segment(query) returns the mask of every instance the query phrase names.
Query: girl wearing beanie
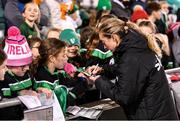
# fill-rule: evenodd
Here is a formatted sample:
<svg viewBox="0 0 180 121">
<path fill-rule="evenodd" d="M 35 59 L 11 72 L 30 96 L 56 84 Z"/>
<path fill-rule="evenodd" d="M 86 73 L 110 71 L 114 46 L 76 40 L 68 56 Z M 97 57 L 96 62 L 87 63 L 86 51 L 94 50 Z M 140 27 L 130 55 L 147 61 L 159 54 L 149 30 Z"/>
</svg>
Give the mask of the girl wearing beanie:
<svg viewBox="0 0 180 121">
<path fill-rule="evenodd" d="M 23 14 L 23 16 L 25 20 L 20 26 L 20 28 L 22 35 L 23 35 L 28 39 L 32 38 L 33 37 L 40 37 L 40 33 L 38 28 L 37 25 L 37 24 L 40 20 L 40 11 L 38 5 L 34 3 L 27 3 L 25 6 Z"/>
<path fill-rule="evenodd" d="M 7 55 L 7 62 L 6 66 L 8 67 L 8 70 L 5 75 L 3 87 L 1 89 L 3 93 L 3 96 L 8 97 L 15 97 L 19 95 L 36 95 L 37 97 L 37 93 L 36 92 L 31 90 L 31 88 L 33 84 L 32 80 L 29 75 L 28 71 L 29 69 L 29 65 L 31 64 L 32 60 L 32 54 L 25 37 L 20 34 L 20 30 L 17 27 L 13 26 L 8 29 L 8 36 L 6 40 L 5 41 L 5 45 L 4 50 Z"/>
</svg>

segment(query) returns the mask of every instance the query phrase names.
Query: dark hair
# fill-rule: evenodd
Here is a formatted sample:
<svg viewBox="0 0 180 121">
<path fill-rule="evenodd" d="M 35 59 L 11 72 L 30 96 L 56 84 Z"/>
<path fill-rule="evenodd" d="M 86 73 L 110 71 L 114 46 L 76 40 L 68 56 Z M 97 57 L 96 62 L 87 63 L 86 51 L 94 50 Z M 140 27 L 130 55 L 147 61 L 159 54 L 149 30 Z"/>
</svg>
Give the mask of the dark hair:
<svg viewBox="0 0 180 121">
<path fill-rule="evenodd" d="M 28 45 L 29 43 L 30 48 L 33 48 L 34 44 L 38 42 L 38 44 L 39 42 L 41 46 L 42 40 L 41 39 L 37 37 L 34 37 L 28 40 Z"/>
<path fill-rule="evenodd" d="M 62 41 L 58 40 L 60 39 L 52 38 L 50 38 L 46 40 L 42 42 L 42 43 L 39 48 L 40 58 L 39 63 L 42 64 L 46 64 L 48 61 L 50 55 L 57 56 L 58 53 L 61 52 L 62 48 L 65 48 L 66 46 L 66 44 Z"/>
<path fill-rule="evenodd" d="M 92 27 L 88 26 L 84 28 L 83 28 L 80 33 L 81 37 L 80 36 L 81 47 L 84 48 L 85 48 L 86 44 L 86 43 L 89 39 L 89 38 L 92 34 L 94 30 L 93 29 Z"/>
<path fill-rule="evenodd" d="M 58 53 L 61 52 L 62 48 L 65 48 L 66 46 L 66 44 L 58 39 L 54 38 L 50 38 L 48 39 L 44 41 L 43 40 L 39 48 L 39 52 L 40 56 L 33 65 L 31 65 L 30 73 L 33 78 L 34 73 L 35 74 L 36 73 L 38 66 L 43 66 L 47 64 L 48 60 L 50 55 L 57 56 Z"/>
<path fill-rule="evenodd" d="M 3 63 L 7 58 L 7 56 L 5 52 L 1 49 L 0 50 L 0 65 L 4 64 Z"/>
<path fill-rule="evenodd" d="M 88 55 L 90 56 L 92 52 L 98 45 L 100 41 L 99 40 L 99 34 L 96 32 L 92 32 L 94 33 L 90 36 L 89 40 L 86 45 L 88 51 L 87 52 Z"/>
<path fill-rule="evenodd" d="M 33 76 L 33 74 L 35 74 L 38 66 L 39 56 L 35 61 L 34 59 L 30 66 L 30 71 L 29 71 L 31 76 Z M 28 40 L 28 43 L 31 49 L 35 46 L 33 45 L 38 42 L 38 44 L 39 42 L 41 46 L 42 40 L 40 38 L 34 37 L 35 38 L 30 38 L 32 39 Z M 39 47 L 38 48 L 39 50 Z"/>
<path fill-rule="evenodd" d="M 146 9 L 146 13 L 147 11 L 148 15 L 151 15 L 153 11 L 159 11 L 161 8 L 160 4 L 159 4 L 156 2 L 150 2 L 152 3 L 148 3 Z"/>
</svg>

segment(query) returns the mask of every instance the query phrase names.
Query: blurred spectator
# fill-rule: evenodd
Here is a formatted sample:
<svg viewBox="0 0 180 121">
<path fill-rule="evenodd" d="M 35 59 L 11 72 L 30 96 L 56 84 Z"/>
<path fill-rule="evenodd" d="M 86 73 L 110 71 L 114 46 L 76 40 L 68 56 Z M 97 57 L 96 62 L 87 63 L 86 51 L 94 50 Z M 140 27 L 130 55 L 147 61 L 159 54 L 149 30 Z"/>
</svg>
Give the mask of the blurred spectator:
<svg viewBox="0 0 180 121">
<path fill-rule="evenodd" d="M 31 0 L 7 0 L 7 2 L 5 8 L 5 15 L 7 22 L 7 26 L 9 27 L 14 25 L 18 27 L 24 22 L 23 17 L 21 13 L 22 12 L 19 7 L 27 3 L 33 1 Z"/>
<path fill-rule="evenodd" d="M 112 0 L 111 4 L 112 2 L 112 7 L 111 14 L 113 14 L 118 17 L 118 18 L 123 17 L 129 18 L 130 14 L 130 11 L 127 10 L 123 4 L 121 0 Z"/>
<path fill-rule="evenodd" d="M 53 28 L 49 29 L 49 30 L 47 34 L 47 38 L 54 38 L 59 39 L 59 37 L 61 30 L 56 28 Z"/>
<path fill-rule="evenodd" d="M 80 15 L 79 8 L 76 4 L 74 4 L 73 9 L 68 11 L 69 16 L 74 20 L 74 25 L 76 28 L 80 26 L 81 26 L 82 22 Z"/>
<path fill-rule="evenodd" d="M 139 23 L 137 22 L 145 19 L 148 19 L 148 13 L 147 15 L 146 11 L 142 10 L 136 10 L 135 12 L 134 10 L 131 16 L 130 20 L 135 23 Z"/>
<path fill-rule="evenodd" d="M 74 26 L 73 22 L 74 22 L 72 18 L 67 15 L 67 12 L 73 8 L 72 3 L 73 2 L 69 0 L 66 2 L 67 1 L 62 2 L 64 1 L 50 0 L 45 0 L 40 4 L 40 8 L 43 14 L 44 13 L 49 16 L 47 16 L 49 20 L 49 27 L 52 28 L 50 27 L 61 29 L 61 30 L 69 28 L 75 30 L 76 26 Z"/>
<path fill-rule="evenodd" d="M 151 2 L 147 4 L 146 11 L 147 12 L 149 16 L 149 20 L 156 24 L 157 28 L 159 33 L 161 33 L 165 34 L 166 32 L 166 26 L 165 25 L 161 19 L 161 7 L 159 3 L 155 2 Z"/>
<path fill-rule="evenodd" d="M 98 19 L 103 16 L 106 15 L 110 14 L 112 7 L 111 1 L 109 0 L 99 0 L 98 4 L 96 9 L 97 9 L 96 19 L 96 23 Z"/>
<path fill-rule="evenodd" d="M 4 37 L 5 29 L 6 25 L 5 24 L 4 11 L 2 1 L 0 1 L 0 45 Z"/>
</svg>

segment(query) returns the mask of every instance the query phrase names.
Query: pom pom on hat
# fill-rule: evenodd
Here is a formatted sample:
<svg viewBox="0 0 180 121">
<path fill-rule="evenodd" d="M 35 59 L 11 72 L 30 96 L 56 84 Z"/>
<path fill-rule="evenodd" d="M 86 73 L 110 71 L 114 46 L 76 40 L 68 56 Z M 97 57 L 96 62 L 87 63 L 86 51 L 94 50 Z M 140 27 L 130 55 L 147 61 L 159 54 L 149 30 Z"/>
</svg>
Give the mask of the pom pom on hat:
<svg viewBox="0 0 180 121">
<path fill-rule="evenodd" d="M 135 22 L 139 19 L 148 19 L 148 15 L 145 10 L 139 10 L 141 9 L 134 11 L 131 16 L 130 20 L 133 22 Z"/>
<path fill-rule="evenodd" d="M 15 26 L 11 26 L 8 30 L 8 36 L 17 36 L 21 34 L 20 30 Z"/>
<path fill-rule="evenodd" d="M 5 44 L 4 51 L 7 55 L 7 66 L 21 66 L 30 64 L 32 61 L 32 53 L 27 42 L 26 38 L 22 35 L 21 35 L 20 31 L 17 27 L 13 26 L 8 29 L 8 35 L 6 41 L 5 39 Z"/>
<path fill-rule="evenodd" d="M 69 74 L 73 73 L 77 71 L 76 67 L 72 64 L 70 63 L 66 63 L 64 67 L 65 72 L 68 74 Z"/>
</svg>

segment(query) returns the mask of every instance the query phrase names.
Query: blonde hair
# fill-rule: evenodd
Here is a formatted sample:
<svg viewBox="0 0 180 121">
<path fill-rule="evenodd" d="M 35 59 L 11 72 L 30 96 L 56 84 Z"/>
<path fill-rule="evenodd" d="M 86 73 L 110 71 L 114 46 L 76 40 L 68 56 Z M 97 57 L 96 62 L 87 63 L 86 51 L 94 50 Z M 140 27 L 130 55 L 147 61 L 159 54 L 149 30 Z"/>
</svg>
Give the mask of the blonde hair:
<svg viewBox="0 0 180 121">
<path fill-rule="evenodd" d="M 142 35 L 147 41 L 148 45 L 148 47 L 160 57 L 162 57 L 161 51 L 157 48 L 158 46 L 153 41 L 153 40 L 155 36 L 153 35 L 145 35 L 140 29 L 137 25 L 129 21 L 126 22 L 116 18 L 109 18 L 102 22 L 97 25 L 97 28 L 98 32 L 102 32 L 106 38 L 107 37 L 110 38 L 112 34 L 116 34 L 120 36 L 120 38 L 123 38 L 128 31 L 128 29 L 132 29 L 136 31 Z M 119 41 L 121 40 L 116 40 Z"/>
<path fill-rule="evenodd" d="M 161 58 L 162 58 L 162 52 L 163 52 L 167 55 L 169 56 L 170 54 L 170 52 L 168 40 L 167 36 L 166 36 L 162 34 L 156 34 L 156 32 L 157 28 L 156 28 L 155 24 L 148 20 L 143 20 L 145 21 L 142 21 L 138 23 L 139 27 L 145 26 L 150 28 L 151 29 L 153 33 L 147 33 L 148 41 L 149 41 L 148 44 L 150 47 L 150 48 L 154 48 L 155 51 L 157 55 Z M 160 48 L 157 42 L 158 40 L 162 43 L 162 47 Z"/>
</svg>

